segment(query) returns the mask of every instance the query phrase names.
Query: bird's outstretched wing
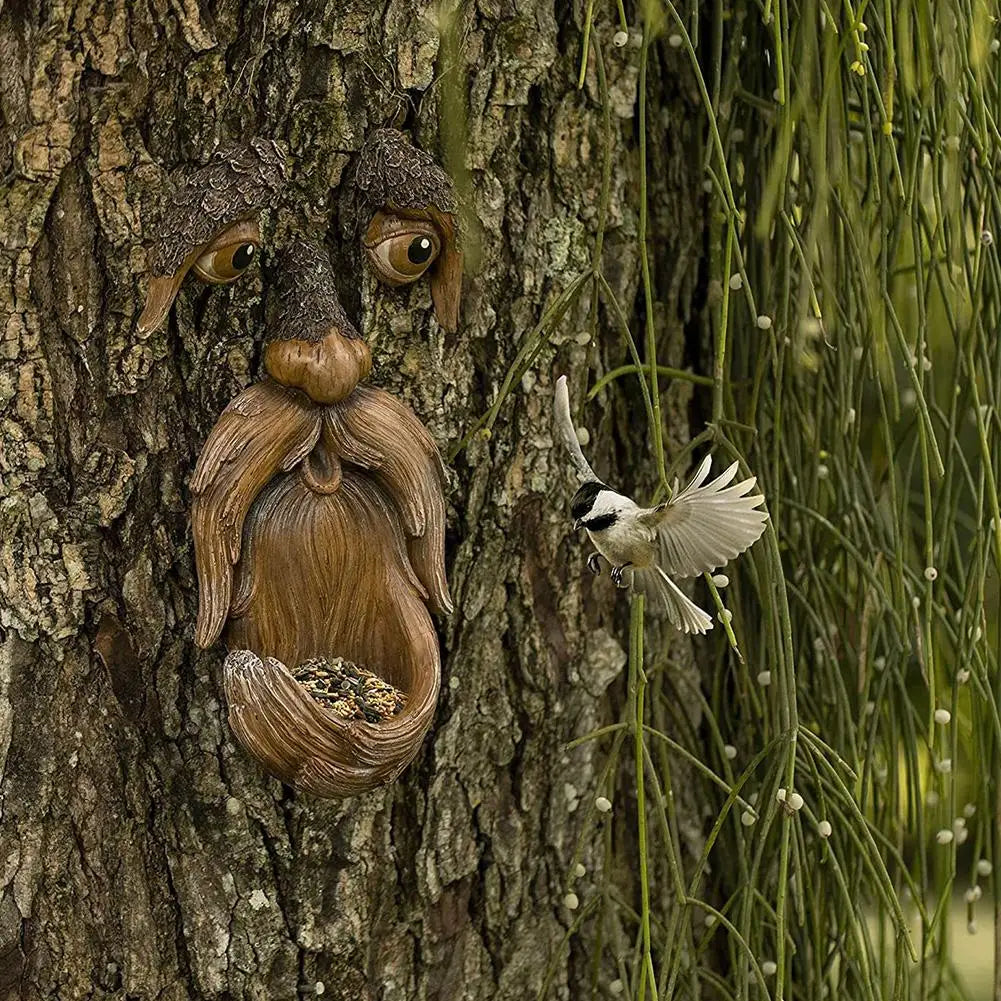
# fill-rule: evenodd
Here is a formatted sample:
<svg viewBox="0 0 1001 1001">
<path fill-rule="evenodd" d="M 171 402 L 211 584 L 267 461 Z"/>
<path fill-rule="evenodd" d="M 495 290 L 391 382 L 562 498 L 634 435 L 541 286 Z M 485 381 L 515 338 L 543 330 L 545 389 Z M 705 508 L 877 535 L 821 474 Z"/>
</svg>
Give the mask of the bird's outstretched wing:
<svg viewBox="0 0 1001 1001">
<path fill-rule="evenodd" d="M 736 461 L 714 480 L 705 484 L 711 470 L 711 457 L 707 456 L 688 485 L 679 492 L 677 482 L 671 500 L 642 514 L 639 520 L 657 530 L 660 551 L 660 565 L 667 573 L 678 576 L 694 576 L 721 566 L 750 547 L 762 534 L 768 517 L 767 512 L 758 508 L 765 501 L 762 493 L 752 493 L 757 478 L 752 477 L 730 486 L 738 468 Z"/>
</svg>

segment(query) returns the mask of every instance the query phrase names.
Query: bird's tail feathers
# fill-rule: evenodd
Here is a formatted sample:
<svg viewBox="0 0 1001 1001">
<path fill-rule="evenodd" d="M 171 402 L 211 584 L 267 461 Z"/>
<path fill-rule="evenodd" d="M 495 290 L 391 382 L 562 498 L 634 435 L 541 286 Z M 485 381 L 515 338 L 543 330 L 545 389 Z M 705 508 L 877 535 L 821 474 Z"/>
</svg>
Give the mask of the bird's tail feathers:
<svg viewBox="0 0 1001 1001">
<path fill-rule="evenodd" d="M 703 634 L 713 628 L 713 620 L 708 614 L 691 601 L 666 573 L 658 565 L 647 568 L 633 570 L 633 583 L 636 588 L 646 595 L 649 601 L 657 607 L 665 609 L 673 626 L 687 633 Z"/>
</svg>

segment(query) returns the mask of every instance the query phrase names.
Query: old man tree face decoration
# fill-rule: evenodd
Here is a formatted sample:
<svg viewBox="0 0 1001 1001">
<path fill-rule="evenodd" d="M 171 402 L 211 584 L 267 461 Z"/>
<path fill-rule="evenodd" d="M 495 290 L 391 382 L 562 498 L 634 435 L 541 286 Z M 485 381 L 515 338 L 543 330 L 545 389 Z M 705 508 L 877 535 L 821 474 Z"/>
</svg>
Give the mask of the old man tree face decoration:
<svg viewBox="0 0 1001 1001">
<path fill-rule="evenodd" d="M 368 137 L 360 153 L 352 191 L 347 193 L 346 231 L 360 233 L 365 260 L 383 282 L 394 287 L 411 284 L 428 275 L 436 317 L 445 331 L 454 332 L 458 325 L 462 272 L 462 255 L 458 245 L 457 204 L 453 181 L 431 157 L 411 144 L 403 134 L 393 129 L 379 129 Z"/>
<path fill-rule="evenodd" d="M 270 377 L 246 389 L 230 403 L 209 435 L 192 480 L 192 517 L 200 595 L 196 642 L 206 648 L 224 633 L 230 651 L 223 674 L 232 728 L 244 747 L 274 775 L 318 796 L 339 796 L 363 792 L 393 779 L 413 759 L 431 723 L 440 686 L 439 644 L 430 613 L 451 610 L 444 567 L 443 471 L 436 444 L 409 408 L 386 392 L 358 384 L 370 369 L 369 350 L 340 308 L 328 255 L 317 247 L 300 241 L 278 257 L 277 304 L 269 316 L 265 361 Z"/>
<path fill-rule="evenodd" d="M 162 325 L 187 273 L 192 270 L 202 282 L 225 285 L 238 279 L 256 260 L 261 243 L 258 214 L 272 203 L 284 185 L 287 167 L 284 146 L 270 140 L 256 138 L 247 143 L 225 143 L 219 146 L 205 166 L 192 172 L 177 189 L 167 206 L 149 256 L 150 281 L 145 305 L 138 322 L 139 333 L 148 334 Z"/>
<path fill-rule="evenodd" d="M 370 351 L 340 305 L 329 255 L 320 246 L 299 240 L 278 254 L 263 353 L 267 377 L 245 389 L 228 405 L 207 438 L 192 478 L 192 521 L 200 602 L 194 640 L 204 648 L 223 638 L 230 650 L 223 669 L 231 729 L 245 748 L 274 776 L 318 796 L 342 796 L 365 792 L 394 779 L 415 756 L 432 721 L 440 686 L 440 652 L 431 614 L 451 611 L 444 565 L 445 512 L 442 463 L 434 441 L 409 407 L 382 390 L 361 385 L 373 366 Z M 153 275 L 139 330 L 150 331 L 162 323 L 187 271 L 216 284 L 233 281 L 252 264 L 261 242 L 256 214 L 275 200 L 285 181 L 285 157 L 279 144 L 258 138 L 245 145 L 225 145 L 174 194 L 149 258 Z M 436 312 L 443 325 L 455 329 L 461 276 L 451 180 L 398 133 L 382 129 L 362 153 L 350 206 L 364 215 L 364 244 L 369 260 L 384 280 L 401 285 L 429 273 Z"/>
</svg>

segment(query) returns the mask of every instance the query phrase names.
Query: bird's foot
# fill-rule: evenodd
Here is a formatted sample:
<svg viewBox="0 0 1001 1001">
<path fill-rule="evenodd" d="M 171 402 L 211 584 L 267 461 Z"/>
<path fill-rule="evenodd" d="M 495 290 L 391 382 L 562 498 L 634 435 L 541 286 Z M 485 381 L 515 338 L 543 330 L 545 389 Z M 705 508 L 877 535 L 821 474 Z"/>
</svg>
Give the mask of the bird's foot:
<svg viewBox="0 0 1001 1001">
<path fill-rule="evenodd" d="M 623 580 L 623 571 L 632 565 L 631 563 L 626 563 L 620 566 L 613 566 L 610 571 L 610 576 L 617 588 L 624 588 L 628 587 L 628 583 Z"/>
<path fill-rule="evenodd" d="M 601 554 L 593 551 L 587 559 L 586 564 L 591 573 L 595 575 L 600 575 L 601 571 Z"/>
</svg>

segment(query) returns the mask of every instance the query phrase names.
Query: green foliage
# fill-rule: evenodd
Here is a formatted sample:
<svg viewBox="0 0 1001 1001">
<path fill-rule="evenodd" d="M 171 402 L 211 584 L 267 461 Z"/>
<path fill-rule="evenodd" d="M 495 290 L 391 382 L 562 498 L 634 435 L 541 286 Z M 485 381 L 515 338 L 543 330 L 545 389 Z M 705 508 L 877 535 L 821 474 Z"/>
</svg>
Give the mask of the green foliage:
<svg viewBox="0 0 1001 1001">
<path fill-rule="evenodd" d="M 995 178 L 1001 150 L 997 7 L 982 0 L 889 0 L 832 6 L 823 0 L 717 1 L 709 10 L 644 0 L 633 28 L 641 28 L 639 118 L 642 172 L 637 205 L 645 312 L 637 333 L 601 273 L 612 142 L 602 52 L 627 15 L 608 1 L 586 5 L 581 81 L 592 68 L 605 101 L 605 191 L 591 267 L 552 305 L 524 346 L 485 427 L 576 297 L 591 292 L 594 323 L 602 303 L 630 346 L 631 361 L 599 382 L 643 395 L 661 497 L 668 487 L 659 399 L 667 379 L 708 380 L 659 365 L 646 234 L 647 72 L 658 52 L 686 54 L 706 115 L 705 177 L 710 209 L 710 308 L 714 354 L 710 425 L 688 448 L 711 446 L 758 476 L 768 499 L 772 528 L 729 572 L 734 581 L 723 593 L 709 585 L 727 629 L 699 648 L 703 669 L 700 722 L 678 712 L 677 676 L 666 651 L 646 650 L 642 602 L 632 605 L 628 702 L 620 721 L 588 736 L 608 749 L 603 787 L 640 853 L 633 866 L 605 824 L 605 863 L 596 894 L 579 902 L 567 939 L 583 930 L 592 944 L 595 998 L 945 999 L 967 997 L 956 967 L 950 902 L 961 892 L 987 951 L 1001 817 L 1001 675 L 998 670 L 1001 522 L 995 469 L 1001 468 L 999 323 L 1001 207 Z M 714 811 L 700 859 L 686 861 L 672 787 L 683 774 Z"/>
</svg>

